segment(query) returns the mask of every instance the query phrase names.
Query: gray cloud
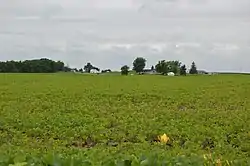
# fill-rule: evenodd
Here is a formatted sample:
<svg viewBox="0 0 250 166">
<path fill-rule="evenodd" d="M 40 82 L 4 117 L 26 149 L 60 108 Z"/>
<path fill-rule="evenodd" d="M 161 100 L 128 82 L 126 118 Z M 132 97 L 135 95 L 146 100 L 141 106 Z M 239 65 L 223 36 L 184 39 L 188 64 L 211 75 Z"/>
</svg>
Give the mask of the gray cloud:
<svg viewBox="0 0 250 166">
<path fill-rule="evenodd" d="M 148 68 L 159 60 L 164 59 L 178 59 L 189 65 L 193 60 L 197 62 L 198 67 L 212 71 L 218 70 L 225 71 L 244 71 L 250 72 L 250 66 L 246 63 L 250 61 L 249 55 L 250 51 L 250 34 L 249 30 L 250 24 L 250 1 L 246 0 L 222 0 L 218 1 L 214 0 L 123 0 L 110 0 L 106 1 L 94 0 L 71 0 L 73 1 L 59 0 L 41 1 L 35 0 L 31 1 L 27 0 L 12 0 L 8 1 L 0 0 L 0 60 L 17 59 L 24 59 L 45 57 L 62 60 L 74 67 L 82 67 L 85 63 L 90 61 L 103 68 L 119 69 L 122 64 L 131 64 L 132 60 L 137 56 L 145 56 L 148 60 Z"/>
<path fill-rule="evenodd" d="M 185 15 L 185 16 L 189 15 L 189 16 L 193 15 L 197 17 L 197 15 L 210 17 L 211 16 L 230 16 L 241 15 L 249 14 L 250 2 L 247 0 L 242 0 L 238 1 L 232 0 L 182 0 L 142 0 L 142 5 L 140 8 L 141 11 L 151 12 L 154 14 L 159 14 L 167 16 L 172 15 L 172 16 Z"/>
</svg>

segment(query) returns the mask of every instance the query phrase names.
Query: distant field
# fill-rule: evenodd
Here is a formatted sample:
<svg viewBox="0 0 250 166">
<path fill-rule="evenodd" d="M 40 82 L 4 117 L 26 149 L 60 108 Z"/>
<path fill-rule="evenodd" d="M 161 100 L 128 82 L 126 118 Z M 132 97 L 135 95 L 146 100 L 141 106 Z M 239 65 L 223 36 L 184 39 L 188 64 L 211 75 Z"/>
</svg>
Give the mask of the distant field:
<svg viewBox="0 0 250 166">
<path fill-rule="evenodd" d="M 91 160 L 100 161 L 109 158 L 122 158 L 122 156 L 155 153 L 166 156 L 187 155 L 196 154 L 202 156 L 211 152 L 215 156 L 221 156 L 222 160 L 249 160 L 250 156 L 250 75 L 189 76 L 185 77 L 147 76 L 95 75 L 67 74 L 0 74 L 0 155 L 5 154 L 15 155 L 21 152 L 34 155 L 54 152 L 69 156 L 79 157 L 85 155 Z M 163 145 L 152 142 L 154 137 L 166 133 L 170 138 L 169 145 Z M 91 137 L 86 145 L 83 141 Z"/>
</svg>

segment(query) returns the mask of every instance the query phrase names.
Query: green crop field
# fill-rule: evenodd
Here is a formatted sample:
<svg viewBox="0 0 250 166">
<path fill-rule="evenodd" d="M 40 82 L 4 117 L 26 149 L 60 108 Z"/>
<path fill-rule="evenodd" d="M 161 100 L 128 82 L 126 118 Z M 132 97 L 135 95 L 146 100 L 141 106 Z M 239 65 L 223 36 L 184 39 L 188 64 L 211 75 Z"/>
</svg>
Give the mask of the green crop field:
<svg viewBox="0 0 250 166">
<path fill-rule="evenodd" d="M 20 153 L 32 156 L 53 153 L 60 154 L 66 157 L 85 157 L 97 164 L 102 161 L 110 159 L 120 159 L 132 156 L 148 155 L 154 153 L 161 157 L 188 156 L 202 156 L 211 154 L 214 158 L 223 161 L 236 161 L 246 164 L 250 157 L 250 75 L 223 75 L 174 77 L 146 75 L 141 76 L 97 75 L 65 74 L 0 74 L 0 155 L 19 155 Z M 165 144 L 156 142 L 154 138 L 165 133 L 171 139 Z"/>
</svg>

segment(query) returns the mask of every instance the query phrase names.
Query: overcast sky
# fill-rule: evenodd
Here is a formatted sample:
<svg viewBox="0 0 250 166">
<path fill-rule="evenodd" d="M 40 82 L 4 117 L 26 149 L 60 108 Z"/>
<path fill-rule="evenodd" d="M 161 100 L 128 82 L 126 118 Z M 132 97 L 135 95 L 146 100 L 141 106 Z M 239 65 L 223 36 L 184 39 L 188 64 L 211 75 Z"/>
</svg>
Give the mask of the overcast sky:
<svg viewBox="0 0 250 166">
<path fill-rule="evenodd" d="M 120 69 L 121 66 L 126 64 L 130 66 L 135 57 L 142 56 L 146 58 L 148 67 L 157 63 L 157 61 L 164 59 L 169 60 L 179 60 L 190 66 L 191 62 L 195 61 L 199 69 L 204 69 L 210 71 L 227 71 L 250 72 L 250 0 L 69 0 L 0 0 L 0 60 L 20 60 L 46 57 L 55 60 L 61 60 L 73 67 L 82 67 L 88 62 L 90 62 L 98 67 L 102 68 Z"/>
</svg>

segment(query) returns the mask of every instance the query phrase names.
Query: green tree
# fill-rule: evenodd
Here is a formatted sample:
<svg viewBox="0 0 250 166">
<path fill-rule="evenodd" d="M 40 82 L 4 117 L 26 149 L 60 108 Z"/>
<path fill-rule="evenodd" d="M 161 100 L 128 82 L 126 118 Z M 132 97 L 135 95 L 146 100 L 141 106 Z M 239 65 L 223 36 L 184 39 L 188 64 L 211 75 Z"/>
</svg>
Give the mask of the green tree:
<svg viewBox="0 0 250 166">
<path fill-rule="evenodd" d="M 85 72 L 90 73 L 90 72 L 93 67 L 94 66 L 90 63 L 87 63 L 84 67 Z"/>
<path fill-rule="evenodd" d="M 168 61 L 167 64 L 168 72 L 172 72 L 177 75 L 178 73 L 179 75 L 180 71 L 181 62 L 177 61 Z"/>
<path fill-rule="evenodd" d="M 180 68 L 181 62 L 177 61 L 168 61 L 162 60 L 161 62 L 160 60 L 156 66 L 156 71 L 164 75 L 168 73 L 168 72 L 172 72 L 176 74 L 179 74 L 180 70 Z"/>
<path fill-rule="evenodd" d="M 146 63 L 146 59 L 145 59 L 142 57 L 138 57 L 134 60 L 133 65 L 133 70 L 137 72 L 138 73 L 143 72 L 144 67 L 145 69 Z"/>
<path fill-rule="evenodd" d="M 81 68 L 80 67 L 79 72 L 83 73 L 83 69 Z"/>
<path fill-rule="evenodd" d="M 157 72 L 163 74 L 163 75 L 168 73 L 168 70 L 167 65 L 165 60 L 162 60 L 158 62 L 158 65 L 157 63 L 155 67 Z"/>
<path fill-rule="evenodd" d="M 0 72 L 11 73 L 17 73 L 15 72 L 24 73 L 51 73 L 60 71 L 64 71 L 65 67 L 63 62 L 58 61 L 56 62 L 52 60 L 44 58 L 40 59 L 37 59 L 21 61 L 12 61 L 0 62 Z"/>
<path fill-rule="evenodd" d="M 124 75 L 128 75 L 129 71 L 129 67 L 126 65 L 125 65 L 121 67 L 121 74 Z"/>
<path fill-rule="evenodd" d="M 94 66 L 90 63 L 87 63 L 84 67 L 85 72 L 90 73 L 91 70 L 94 69 L 98 71 L 100 71 L 100 69 Z"/>
<path fill-rule="evenodd" d="M 64 71 L 64 67 L 65 67 L 63 62 L 59 61 L 55 62 L 54 63 L 54 71 Z"/>
<path fill-rule="evenodd" d="M 191 74 L 198 74 L 197 68 L 195 62 L 192 62 L 191 68 L 189 72 Z"/>
<path fill-rule="evenodd" d="M 180 75 L 182 75 L 186 76 L 187 72 L 186 74 L 186 70 L 187 70 L 185 65 L 182 65 L 180 68 Z"/>
</svg>

